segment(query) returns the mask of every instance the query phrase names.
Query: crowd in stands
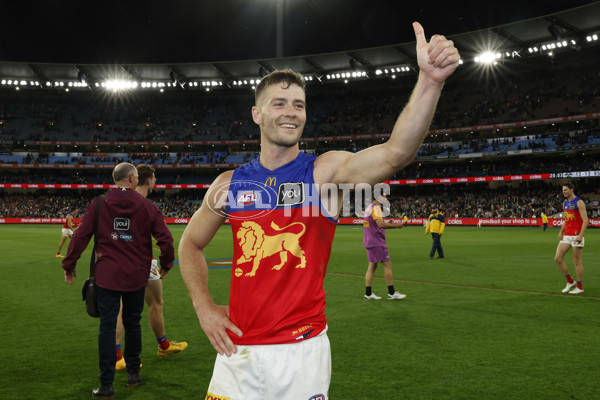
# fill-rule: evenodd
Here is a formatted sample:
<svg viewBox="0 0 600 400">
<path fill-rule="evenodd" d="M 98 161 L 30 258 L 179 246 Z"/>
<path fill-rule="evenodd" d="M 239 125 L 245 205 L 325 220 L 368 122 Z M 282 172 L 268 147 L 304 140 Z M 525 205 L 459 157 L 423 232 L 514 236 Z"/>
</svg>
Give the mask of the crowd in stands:
<svg viewBox="0 0 600 400">
<path fill-rule="evenodd" d="M 432 162 L 414 162 L 395 174 L 391 179 L 400 180 L 492 176 L 516 175 L 584 171 L 600 171 L 600 153 L 591 153 L 584 156 L 578 155 L 535 156 L 529 155 L 520 155 L 501 158 L 477 159 L 465 159 L 456 161 Z M 41 168 L 36 169 L 22 170 L 0 169 L 0 183 L 75 184 L 86 184 L 111 183 L 107 172 L 101 173 L 96 169 L 79 169 L 75 171 L 56 169 L 51 171 Z M 218 172 L 196 168 L 179 170 L 170 168 L 162 168 L 158 165 L 157 170 L 158 183 L 174 184 L 210 183 L 216 176 Z"/>
<path fill-rule="evenodd" d="M 405 186 L 392 186 L 392 192 L 388 198 L 391 204 L 391 215 L 401 217 L 405 215 L 411 218 L 427 218 L 433 204 L 439 205 L 444 211 L 447 217 L 472 218 L 539 218 L 544 211 L 548 216 L 556 215 L 562 211 L 563 198 L 560 185 L 552 182 L 531 182 L 518 185 L 505 184 L 492 189 L 487 184 L 423 185 L 415 187 Z M 31 217 L 48 218 L 64 217 L 68 211 L 78 208 L 82 214 L 93 198 L 104 192 L 99 190 L 67 191 L 50 193 L 41 189 L 34 192 L 20 193 L 0 192 L 0 218 L 27 218 Z M 200 205 L 205 191 L 199 190 L 184 190 L 170 195 L 166 191 L 154 190 L 149 197 L 168 218 L 190 218 Z M 590 218 L 600 218 L 600 208 L 592 202 L 600 200 L 600 193 L 594 183 L 580 182 L 577 193 L 587 204 Z M 360 217 L 355 209 L 354 195 L 349 201 L 349 213 L 346 217 Z"/>
<path fill-rule="evenodd" d="M 141 153 L 107 153 L 103 155 L 85 155 L 73 152 L 69 153 L 61 153 L 55 152 L 47 154 L 34 152 L 17 152 L 0 154 L 0 164 L 47 165 L 115 165 L 122 162 L 130 162 L 134 164 L 165 165 L 216 164 L 238 164 L 243 163 L 254 157 L 256 153 L 252 152 L 242 152 L 235 154 L 231 154 L 221 151 L 206 151 L 204 152 L 186 152 L 168 153 L 164 152 L 158 153 L 147 152 Z"/>
<path fill-rule="evenodd" d="M 250 117 L 250 108 L 254 101 L 253 92 L 244 88 L 209 92 L 177 91 L 161 93 L 142 91 L 132 94 L 127 102 L 111 99 L 100 92 L 0 91 L 0 164 L 80 165 L 106 165 L 107 169 L 79 168 L 75 169 L 7 168 L 0 169 L 0 183 L 111 183 L 107 167 L 124 161 L 156 165 L 159 183 L 210 183 L 221 170 L 205 171 L 201 168 L 159 168 L 164 165 L 209 164 L 241 164 L 256 156 L 257 147 L 238 152 L 223 148 L 198 147 L 186 152 L 177 150 L 137 152 L 125 151 L 86 155 L 66 146 L 62 154 L 28 144 L 23 151 L 25 141 L 141 141 L 148 142 L 259 139 L 259 130 Z M 474 74 L 472 70 L 462 66 L 446 84 L 431 129 L 443 129 L 526 121 L 598 112 L 600 105 L 600 75 L 596 64 L 598 47 L 578 53 L 558 54 L 553 62 L 526 60 L 508 66 L 510 73 L 499 69 L 488 77 Z M 600 131 L 597 117 L 584 123 L 540 128 L 524 134 L 522 130 L 468 132 L 429 136 L 413 162 L 391 179 L 417 179 L 568 172 L 600 170 Z M 414 76 L 408 75 L 393 81 L 380 79 L 346 84 L 307 85 L 308 112 L 304 136 L 308 138 L 389 133 L 399 112 L 407 101 L 414 83 Z M 562 197 L 555 183 L 528 182 L 518 186 L 506 185 L 492 188 L 486 184 L 427 185 L 392 187 L 392 214 L 423 218 L 429 215 L 431 204 L 440 204 L 448 216 L 483 218 L 490 217 L 534 217 L 545 211 L 551 215 L 561 210 Z M 0 217 L 60 217 L 74 207 L 85 208 L 98 190 L 65 190 L 55 192 L 43 190 L 23 192 L 0 190 Z M 188 190 L 173 193 L 157 190 L 149 196 L 168 217 L 191 217 L 205 192 Z M 301 143 L 301 149 L 318 155 L 329 150 L 357 151 L 380 142 L 380 138 L 356 141 L 318 141 Z M 577 191 L 590 205 L 597 194 L 595 179 L 583 180 Z M 575 154 L 567 150 L 581 145 L 590 146 L 593 151 Z M 532 150 L 528 155 L 506 155 L 499 152 Z M 483 157 L 458 159 L 458 155 L 482 153 Z M 590 207 L 590 217 L 600 217 L 597 207 Z"/>
<path fill-rule="evenodd" d="M 130 94 L 128 101 L 119 102 L 99 92 L 22 91 L 18 93 L 5 91 L 0 92 L 0 139 L 7 141 L 39 140 L 60 141 L 168 141 L 257 139 L 260 132 L 250 117 L 250 108 L 254 101 L 252 91 L 247 89 L 223 89 L 206 93 L 190 91 L 167 91 L 163 93 L 140 91 Z M 593 60 L 597 59 L 599 50 L 592 48 L 580 53 L 557 54 L 552 65 L 541 58 L 524 60 L 508 65 L 509 73 L 500 67 L 488 78 L 479 75 L 473 66 L 459 68 L 453 78 L 447 82 L 432 124 L 432 129 L 443 129 L 512 122 L 597 112 L 600 107 L 600 77 Z M 307 86 L 308 111 L 305 137 L 321 137 L 354 134 L 389 133 L 399 112 L 407 102 L 415 77 L 409 74 L 393 80 L 381 79 L 322 85 L 314 84 Z"/>
<path fill-rule="evenodd" d="M 34 192 L 18 193 L 0 192 L 0 218 L 63 218 L 77 207 L 81 217 L 92 200 L 97 196 L 105 192 L 101 190 L 87 190 L 79 192 L 71 191 L 50 194 L 46 191 L 39 190 Z M 190 218 L 201 203 L 201 195 L 195 191 L 187 191 L 166 197 L 165 192 L 154 192 L 149 195 L 149 199 L 155 203 L 167 218 Z"/>
<path fill-rule="evenodd" d="M 259 153 L 252 151 L 231 152 L 225 151 L 205 151 L 203 152 L 184 152 L 104 153 L 100 155 L 77 153 L 49 153 L 28 152 L 0 153 L 0 164 L 18 164 L 31 165 L 35 164 L 70 165 L 115 165 L 121 162 L 143 163 L 151 165 L 229 164 L 238 165 L 246 162 L 254 157 Z M 501 150 L 540 150 L 545 153 L 567 150 L 573 145 L 592 145 L 600 149 L 600 128 L 592 128 L 587 130 L 521 137 L 469 140 L 457 142 L 425 143 L 421 146 L 415 160 L 426 160 L 432 156 L 441 156 L 446 155 L 452 158 L 456 158 L 461 154 L 468 154 L 477 153 L 495 155 Z M 363 149 L 367 143 L 354 141 L 347 143 L 339 141 L 334 141 L 328 144 L 323 143 L 304 145 L 305 150 L 318 155 L 330 150 L 342 150 L 356 152 Z"/>
</svg>

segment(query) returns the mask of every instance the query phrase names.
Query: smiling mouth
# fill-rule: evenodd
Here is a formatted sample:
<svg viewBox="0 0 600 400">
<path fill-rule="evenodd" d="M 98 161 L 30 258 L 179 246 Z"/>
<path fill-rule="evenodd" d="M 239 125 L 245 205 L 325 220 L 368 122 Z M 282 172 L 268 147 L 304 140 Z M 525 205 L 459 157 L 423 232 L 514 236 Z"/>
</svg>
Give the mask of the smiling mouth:
<svg viewBox="0 0 600 400">
<path fill-rule="evenodd" d="M 280 124 L 280 128 L 281 127 L 285 129 L 296 129 L 297 127 L 297 125 L 289 123 L 282 123 L 284 124 Z"/>
</svg>

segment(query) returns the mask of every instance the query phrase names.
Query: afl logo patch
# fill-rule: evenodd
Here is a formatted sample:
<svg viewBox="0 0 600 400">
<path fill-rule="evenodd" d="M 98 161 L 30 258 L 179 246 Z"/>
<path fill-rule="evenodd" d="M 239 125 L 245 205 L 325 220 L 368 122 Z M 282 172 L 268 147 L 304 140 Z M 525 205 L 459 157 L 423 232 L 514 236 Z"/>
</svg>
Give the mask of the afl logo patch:
<svg viewBox="0 0 600 400">
<path fill-rule="evenodd" d="M 254 203 L 258 200 L 258 193 L 253 191 L 249 191 L 245 192 L 239 193 L 236 200 L 237 204 L 244 205 L 246 205 Z"/>
</svg>

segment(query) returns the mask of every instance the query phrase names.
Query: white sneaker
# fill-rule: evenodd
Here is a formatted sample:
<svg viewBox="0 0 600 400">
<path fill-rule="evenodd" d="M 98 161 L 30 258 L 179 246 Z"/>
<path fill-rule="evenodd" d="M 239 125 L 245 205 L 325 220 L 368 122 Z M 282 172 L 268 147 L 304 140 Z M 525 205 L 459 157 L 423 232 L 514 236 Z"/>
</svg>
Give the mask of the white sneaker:
<svg viewBox="0 0 600 400">
<path fill-rule="evenodd" d="M 567 283 L 565 287 L 562 291 L 562 293 L 566 293 L 570 291 L 570 290 L 577 285 L 576 281 L 571 282 L 573 283 Z"/>
<path fill-rule="evenodd" d="M 379 300 L 382 298 L 378 296 L 376 296 L 373 292 L 372 294 L 368 296 L 365 294 L 364 298 L 367 300 Z"/>
<path fill-rule="evenodd" d="M 394 294 L 389 294 L 388 292 L 388 299 L 390 300 L 394 300 L 399 299 L 397 300 L 403 299 L 407 296 L 404 294 L 402 294 L 397 291 L 395 291 Z"/>
<path fill-rule="evenodd" d="M 577 288 L 579 287 L 575 287 L 573 290 L 569 291 L 569 294 L 579 294 L 584 292 L 584 290 L 582 289 Z"/>
</svg>

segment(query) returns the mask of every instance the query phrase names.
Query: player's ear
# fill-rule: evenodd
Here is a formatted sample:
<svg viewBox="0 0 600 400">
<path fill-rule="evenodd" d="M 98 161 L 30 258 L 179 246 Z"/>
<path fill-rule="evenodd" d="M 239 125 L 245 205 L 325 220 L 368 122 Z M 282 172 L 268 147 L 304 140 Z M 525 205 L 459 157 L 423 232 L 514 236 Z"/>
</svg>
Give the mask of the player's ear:
<svg viewBox="0 0 600 400">
<path fill-rule="evenodd" d="M 260 111 L 259 107 L 255 106 L 253 106 L 251 112 L 253 120 L 256 123 L 254 124 L 260 125 L 262 121 L 261 111 Z"/>
</svg>

